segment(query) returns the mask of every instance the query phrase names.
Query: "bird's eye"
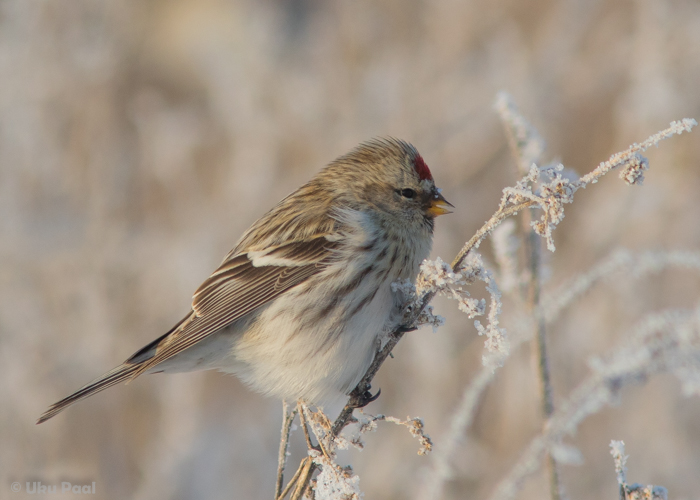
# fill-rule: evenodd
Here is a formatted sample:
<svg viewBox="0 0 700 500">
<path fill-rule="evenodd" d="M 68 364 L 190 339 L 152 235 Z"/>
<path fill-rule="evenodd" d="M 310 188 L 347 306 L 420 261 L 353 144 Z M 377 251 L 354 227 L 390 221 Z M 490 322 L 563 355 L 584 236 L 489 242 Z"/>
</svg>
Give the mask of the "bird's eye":
<svg viewBox="0 0 700 500">
<path fill-rule="evenodd" d="M 402 189 L 400 192 L 401 196 L 411 199 L 412 198 L 415 196 L 415 192 L 413 189 L 405 188 L 407 189 Z"/>
</svg>

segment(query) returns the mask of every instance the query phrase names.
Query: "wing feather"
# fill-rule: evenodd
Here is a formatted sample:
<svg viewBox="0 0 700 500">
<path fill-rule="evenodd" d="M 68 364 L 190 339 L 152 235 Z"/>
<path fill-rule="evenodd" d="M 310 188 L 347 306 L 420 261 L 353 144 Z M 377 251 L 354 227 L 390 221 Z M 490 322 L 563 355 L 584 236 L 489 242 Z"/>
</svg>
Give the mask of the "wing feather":
<svg viewBox="0 0 700 500">
<path fill-rule="evenodd" d="M 308 240 L 292 242 L 258 252 L 248 252 L 228 257 L 216 271 L 198 288 L 193 297 L 191 316 L 159 344 L 152 358 L 145 360 L 133 374 L 132 378 L 179 353 L 272 300 L 291 288 L 320 272 L 334 261 L 340 244 L 336 238 L 327 239 L 325 234 Z"/>
</svg>

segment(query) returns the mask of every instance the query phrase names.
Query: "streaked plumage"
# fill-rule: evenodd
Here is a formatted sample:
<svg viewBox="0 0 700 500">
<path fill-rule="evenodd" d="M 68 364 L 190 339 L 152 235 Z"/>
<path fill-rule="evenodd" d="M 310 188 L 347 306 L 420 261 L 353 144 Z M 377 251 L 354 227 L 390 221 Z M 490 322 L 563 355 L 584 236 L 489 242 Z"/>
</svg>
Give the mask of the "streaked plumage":
<svg viewBox="0 0 700 500">
<path fill-rule="evenodd" d="M 237 375 L 257 391 L 288 399 L 303 398 L 321 405 L 339 399 L 353 389 L 372 361 L 381 333 L 397 324 L 402 298 L 390 289 L 396 280 L 415 279 L 421 261 L 428 256 L 431 247 L 434 217 L 446 212 L 446 203 L 435 187 L 430 171 L 413 146 L 393 138 L 368 141 L 327 166 L 305 185 L 287 197 L 250 227 L 220 266 L 194 293 L 191 311 L 173 329 L 135 353 L 121 365 L 51 407 L 38 420 L 42 423 L 76 401 L 145 372 L 175 372 L 202 369 L 216 369 Z"/>
</svg>

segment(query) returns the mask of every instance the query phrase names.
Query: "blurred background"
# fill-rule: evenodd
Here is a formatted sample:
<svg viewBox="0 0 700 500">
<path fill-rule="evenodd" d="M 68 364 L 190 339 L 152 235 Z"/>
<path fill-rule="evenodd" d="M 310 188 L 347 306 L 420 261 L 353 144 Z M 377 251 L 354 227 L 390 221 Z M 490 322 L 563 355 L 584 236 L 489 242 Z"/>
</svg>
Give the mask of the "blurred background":
<svg viewBox="0 0 700 500">
<path fill-rule="evenodd" d="M 361 0 L 345 1 L 103 0 L 2 0 L 0 8 L 0 498 L 26 498 L 25 481 L 96 483 L 98 499 L 270 499 L 273 495 L 282 404 L 247 391 L 235 378 L 216 373 L 147 376 L 92 397 L 37 428 L 33 422 L 46 407 L 114 366 L 171 327 L 189 308 L 191 295 L 254 220 L 334 158 L 374 135 L 392 135 L 412 142 L 423 155 L 456 212 L 438 220 L 433 254 L 449 262 L 467 238 L 495 211 L 503 187 L 515 183 L 514 165 L 493 102 L 498 90 L 507 90 L 547 141 L 546 159 L 557 159 L 582 175 L 613 154 L 684 117 L 700 118 L 700 4 L 694 0 L 601 1 L 597 0 Z M 549 289 L 580 273 L 616 249 L 697 249 L 700 244 L 700 141 L 697 131 L 664 142 L 647 153 L 652 167 L 642 187 L 629 187 L 613 175 L 579 193 L 555 235 L 556 253 L 547 256 Z M 607 443 L 618 438 L 627 443 L 629 481 L 667 486 L 671 498 L 700 498 L 700 400 L 683 398 L 677 381 L 669 375 L 623 391 L 621 403 L 586 420 L 570 442 L 583 452 L 584 465 L 562 467 L 562 482 L 571 498 L 617 498 L 617 486 Z M 436 310 L 448 323 L 435 334 L 428 327 L 405 336 L 374 382 L 383 395 L 368 412 L 422 417 L 437 449 L 463 387 L 479 368 L 484 341 L 451 301 L 436 300 Z M 669 307 L 693 307 L 700 296 L 700 279 L 691 273 L 673 270 L 637 282 L 623 277 L 600 287 L 577 303 L 548 331 L 555 399 L 560 403 L 587 374 L 587 360 L 612 348 L 642 315 Z M 445 498 L 486 498 L 542 425 L 529 344 L 514 352 L 484 397 L 475 423 L 455 458 L 456 476 L 446 485 Z M 383 423 L 362 452 L 348 452 L 339 459 L 353 464 L 367 499 L 411 499 L 431 458 L 417 456 L 418 443 L 402 428 Z M 546 497 L 547 482 L 539 473 L 530 479 L 520 499 Z M 293 460 L 302 456 L 303 437 L 293 434 Z M 9 491 L 13 481 L 21 482 L 22 493 Z M 489 243 L 480 250 L 492 261 Z"/>
</svg>

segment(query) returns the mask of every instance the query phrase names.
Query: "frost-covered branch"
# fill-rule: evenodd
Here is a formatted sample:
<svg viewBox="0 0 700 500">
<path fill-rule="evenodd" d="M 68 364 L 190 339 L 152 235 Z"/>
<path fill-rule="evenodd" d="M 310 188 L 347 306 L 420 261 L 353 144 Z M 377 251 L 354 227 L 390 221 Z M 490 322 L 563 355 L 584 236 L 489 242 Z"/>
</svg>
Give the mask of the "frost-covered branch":
<svg viewBox="0 0 700 500">
<path fill-rule="evenodd" d="M 667 489 L 661 486 L 648 485 L 646 486 L 636 483 L 629 485 L 626 479 L 626 462 L 629 457 L 625 453 L 624 442 L 612 440 L 610 444 L 610 452 L 613 457 L 620 494 L 620 500 L 667 500 L 668 496 Z"/>
<path fill-rule="evenodd" d="M 336 463 L 336 450 L 346 450 L 351 445 L 359 449 L 365 448 L 361 435 L 376 430 L 378 421 L 387 421 L 408 428 L 410 434 L 418 439 L 421 445 L 418 451 L 419 455 L 428 454 L 432 449 L 432 441 L 424 431 L 423 419 L 409 417 L 405 420 L 383 415 L 369 415 L 360 411 L 358 417 L 351 418 L 348 423 L 355 424 L 354 431 L 333 437 L 331 423 L 321 410 L 312 410 L 306 403 L 298 402 L 298 411 L 304 427 L 309 427 L 319 446 L 312 445 L 308 437 L 308 457 L 302 461 L 296 473 L 284 491 L 275 498 L 280 500 L 294 487 L 292 499 L 301 498 L 310 486 L 313 492 L 315 500 L 359 500 L 363 495 L 359 488 L 359 477 L 355 475 L 351 466 L 342 467 Z M 317 469 L 320 473 L 312 479 L 313 474 Z"/>
<path fill-rule="evenodd" d="M 662 140 L 684 132 L 690 132 L 697 123 L 694 119 L 687 118 L 672 122 L 669 127 L 651 136 L 639 144 L 635 143 L 625 150 L 611 156 L 609 160 L 601 163 L 592 171 L 576 180 L 571 180 L 569 175 L 564 175 L 564 168 L 562 164 L 539 167 L 536 161 L 542 151 L 543 143 L 534 129 L 519 113 L 507 94 L 501 92 L 495 105 L 505 124 L 509 141 L 518 161 L 519 169 L 524 176 L 513 188 L 505 188 L 500 208 L 528 201 L 540 208 L 543 213 L 539 220 L 531 223 L 536 233 L 545 238 L 549 250 L 554 252 L 555 248 L 551 232 L 564 219 L 564 205 L 572 202 L 576 191 L 598 181 L 603 176 L 615 168 L 623 167 L 620 177 L 629 184 L 642 184 L 643 174 L 649 168 L 648 160 L 640 154 L 653 145 L 657 145 Z"/>
<path fill-rule="evenodd" d="M 575 278 L 568 283 L 545 295 L 542 300 L 542 307 L 538 315 L 548 324 L 556 320 L 564 309 L 573 304 L 575 300 L 606 279 L 624 277 L 639 279 L 653 273 L 675 268 L 693 270 L 700 273 L 700 252 L 688 251 L 648 251 L 635 254 L 627 250 L 618 250 L 588 271 Z M 444 482 L 452 477 L 451 460 L 458 448 L 463 442 L 466 431 L 471 425 L 483 393 L 495 376 L 497 365 L 484 365 L 474 376 L 464 390 L 457 406 L 451 418 L 448 430 L 440 440 L 441 445 L 433 455 L 433 465 L 421 487 L 420 494 L 415 497 L 423 499 L 440 498 Z M 533 337 L 532 318 L 520 317 L 512 322 L 520 328 L 512 331 L 509 339 L 512 351 Z"/>
<path fill-rule="evenodd" d="M 491 238 L 494 256 L 497 265 L 498 273 L 497 280 L 500 284 L 502 290 L 506 294 L 516 289 L 520 282 L 518 259 L 517 253 L 521 243 L 515 234 L 516 224 L 512 219 L 507 219 L 492 233 Z"/>
<path fill-rule="evenodd" d="M 624 342 L 602 359 L 592 359 L 590 363 L 593 374 L 574 391 L 572 395 L 550 419 L 544 432 L 534 439 L 509 473 L 502 481 L 492 496 L 492 500 L 509 500 L 515 497 L 527 476 L 536 471 L 549 450 L 561 448 L 563 439 L 568 435 L 574 434 L 579 424 L 587 417 L 618 401 L 620 390 L 627 385 L 642 383 L 655 374 L 667 372 L 676 375 L 682 383 L 684 395 L 700 394 L 700 308 L 693 310 L 674 310 L 647 316 Z"/>
<path fill-rule="evenodd" d="M 290 434 L 293 429 L 293 420 L 298 410 L 294 409 L 290 410 L 287 402 L 283 400 L 283 420 L 278 458 L 278 469 L 275 495 L 275 499 L 281 498 L 281 494 L 283 490 L 284 471 L 286 466 L 288 451 Z"/>
<path fill-rule="evenodd" d="M 614 462 L 617 480 L 618 484 L 622 487 L 626 484 L 626 461 L 628 457 L 625 453 L 624 445 L 624 441 L 616 441 L 612 440 L 610 444 L 611 452 Z"/>
<path fill-rule="evenodd" d="M 545 142 L 539 133 L 519 111 L 513 100 L 509 94 L 505 92 L 499 92 L 496 99 L 494 106 L 500 117 L 506 131 L 506 137 L 513 156 L 517 160 L 518 171 L 520 175 L 527 174 L 531 165 L 539 163 L 541 156 L 545 149 Z"/>
<path fill-rule="evenodd" d="M 527 286 L 524 292 L 525 303 L 535 331 L 535 340 L 533 354 L 536 362 L 540 391 L 540 400 L 543 419 L 549 419 L 554 411 L 554 400 L 547 343 L 545 322 L 536 314 L 540 307 L 542 254 L 540 236 L 546 233 L 541 227 L 545 220 L 535 224 L 531 211 L 525 210 L 521 215 L 523 229 L 522 233 L 527 281 Z M 496 108 L 499 113 L 520 175 L 526 175 L 516 188 L 521 192 L 529 194 L 528 184 L 533 185 L 540 180 L 542 173 L 551 171 L 537 167 L 545 148 L 544 142 L 535 128 L 521 115 L 508 95 L 502 92 L 497 99 Z M 562 495 L 557 464 L 551 452 L 547 460 L 551 499 L 560 500 Z M 556 206 L 556 213 L 545 211 L 545 215 L 556 224 L 563 218 L 563 209 L 551 203 L 550 210 Z M 550 172 L 550 179 L 560 177 L 558 173 L 553 176 Z M 552 237 L 548 235 L 547 240 L 549 246 Z M 563 166 L 559 165 L 557 171 L 563 170 Z M 553 242 L 550 249 L 554 249 Z"/>
<path fill-rule="evenodd" d="M 365 445 L 362 438 L 363 434 L 376 431 L 378 422 L 386 421 L 398 425 L 406 427 L 411 435 L 419 440 L 420 446 L 418 450 L 418 455 L 426 455 L 432 451 L 433 444 L 431 438 L 424 432 L 424 423 L 422 419 L 418 417 L 407 417 L 405 421 L 395 417 L 380 414 L 376 415 L 365 414 L 361 409 L 358 416 L 353 418 L 354 427 L 354 431 L 348 432 L 338 438 L 337 443 L 338 449 L 347 449 L 351 445 L 360 450 L 364 449 Z"/>
<path fill-rule="evenodd" d="M 657 146 L 660 141 L 685 132 L 690 132 L 694 126 L 697 126 L 697 120 L 686 118 L 681 120 L 671 122 L 669 127 L 651 136 L 639 144 L 635 143 L 625 150 L 611 156 L 609 160 L 600 164 L 597 168 L 574 183 L 575 189 L 584 188 L 591 183 L 595 183 L 605 174 L 617 167 L 624 166 L 620 176 L 629 184 L 641 184 L 643 173 L 648 167 L 648 160 L 640 154 L 652 146 Z"/>
<path fill-rule="evenodd" d="M 500 315 L 502 306 L 501 293 L 491 272 L 486 268 L 480 255 L 474 251 L 464 262 L 460 271 L 456 272 L 438 257 L 435 261 L 424 261 L 414 289 L 413 302 L 407 310 L 413 310 L 424 295 L 441 295 L 458 301 L 458 308 L 471 319 L 486 314 L 486 301 L 482 299 L 474 299 L 462 286 L 474 284 L 477 280 L 486 283 L 486 289 L 490 296 L 490 303 L 485 327 L 478 319 L 473 322 L 479 335 L 485 336 L 486 353 L 482 360 L 484 365 L 499 365 L 509 352 L 509 343 L 504 329 L 500 327 Z M 433 316 L 427 307 L 414 323 L 415 325 L 430 324 L 435 328 L 444 322 L 444 318 Z M 406 293 L 411 291 L 409 282 L 395 286 Z"/>
<path fill-rule="evenodd" d="M 564 205 L 573 202 L 576 191 L 598 181 L 601 177 L 617 167 L 622 167 L 620 177 L 629 184 L 642 185 L 645 171 L 649 168 L 648 160 L 640 154 L 661 140 L 690 130 L 698 123 L 692 119 L 685 119 L 671 123 L 670 127 L 651 136 L 640 144 L 634 144 L 626 150 L 616 154 L 587 174 L 575 180 L 564 174 L 564 168 L 562 164 L 541 167 L 537 164 L 544 148 L 544 143 L 537 132 L 519 112 L 509 96 L 502 92 L 497 99 L 496 106 L 506 130 L 506 135 L 520 172 L 524 177 L 512 188 L 504 188 L 500 208 L 530 200 L 543 212 L 539 220 L 531 220 L 529 214 L 524 217 L 536 234 L 545 238 L 549 251 L 556 250 L 551 232 L 564 219 Z M 529 301 L 530 310 L 536 316 L 538 364 L 543 397 L 543 413 L 547 418 L 552 415 L 554 408 L 545 338 L 545 320 L 535 313 L 539 308 L 539 244 L 526 234 L 525 239 L 530 274 Z M 560 494 L 555 460 L 550 456 L 549 465 L 552 496 L 553 500 L 560 498 Z"/>
<path fill-rule="evenodd" d="M 543 297 L 539 314 L 549 323 L 553 322 L 565 308 L 587 292 L 598 283 L 614 276 L 625 276 L 637 279 L 652 273 L 657 273 L 670 268 L 690 269 L 700 273 L 700 251 L 647 251 L 636 254 L 624 249 L 619 249 L 588 271 L 574 278 L 570 282 L 547 294 Z"/>
</svg>

